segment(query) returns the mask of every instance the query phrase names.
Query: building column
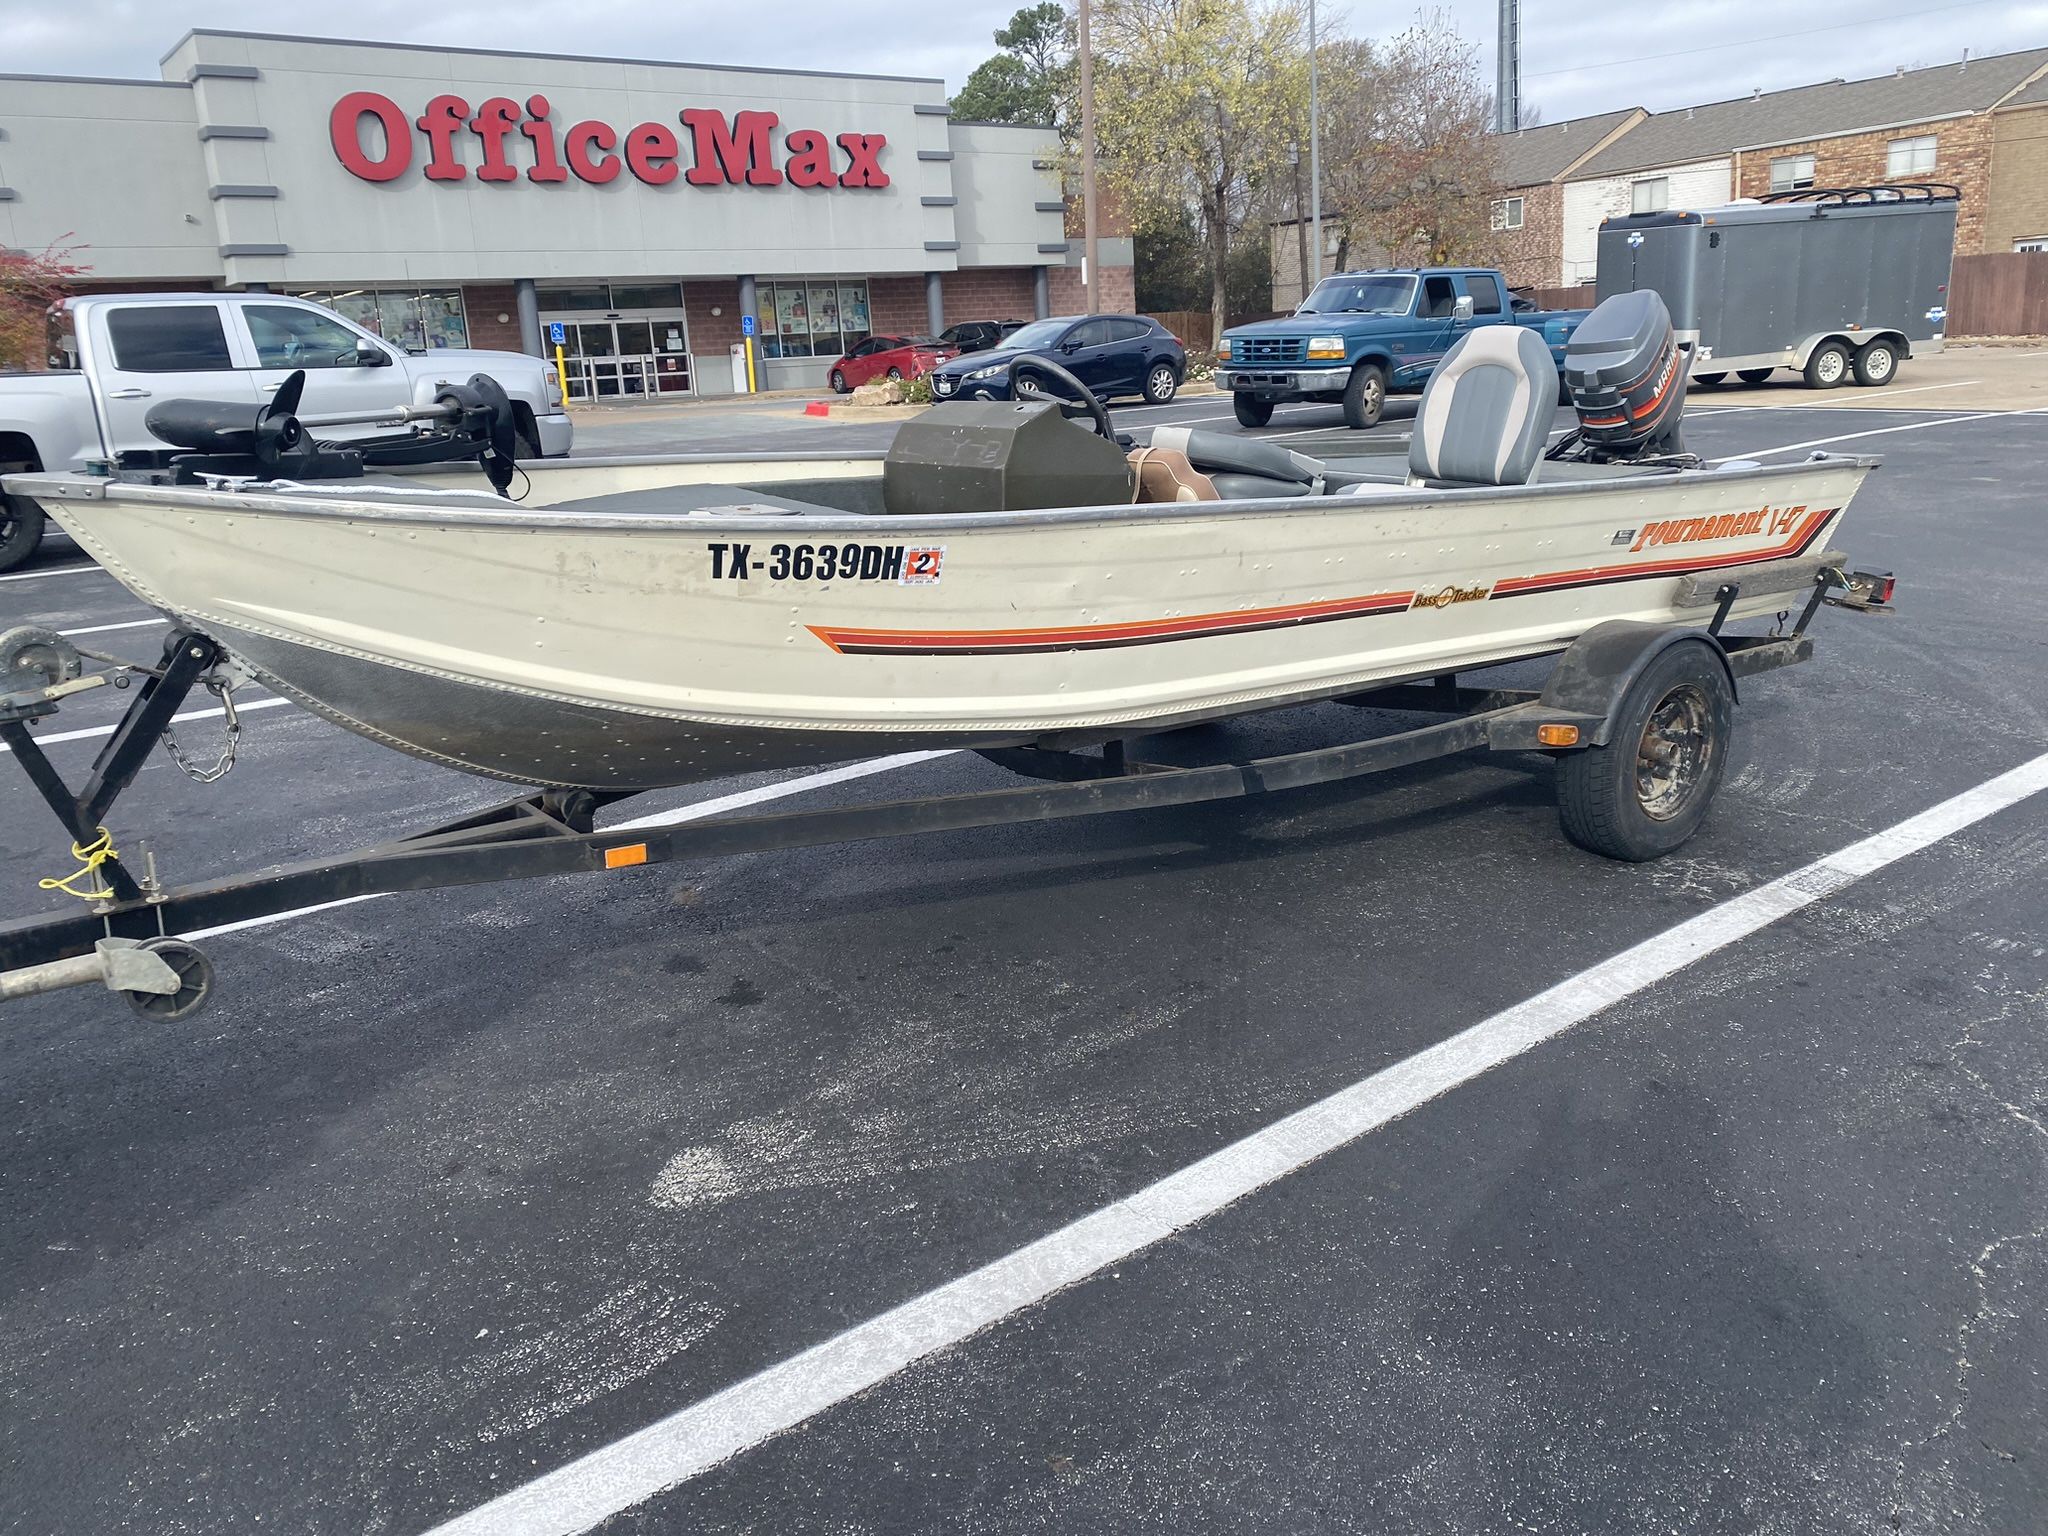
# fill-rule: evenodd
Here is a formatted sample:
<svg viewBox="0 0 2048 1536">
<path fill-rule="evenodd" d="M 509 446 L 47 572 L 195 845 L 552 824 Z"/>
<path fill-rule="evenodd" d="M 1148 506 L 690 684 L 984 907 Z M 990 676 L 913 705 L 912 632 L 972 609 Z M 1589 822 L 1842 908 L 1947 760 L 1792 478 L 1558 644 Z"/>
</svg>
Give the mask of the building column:
<svg viewBox="0 0 2048 1536">
<path fill-rule="evenodd" d="M 754 361 L 754 371 L 757 375 L 756 386 L 758 391 L 759 352 L 758 343 L 757 285 L 753 275 L 740 275 L 737 280 L 739 297 L 738 305 L 741 318 L 754 317 L 757 337 L 751 338 L 742 337 L 742 345 L 746 347 Z"/>
<path fill-rule="evenodd" d="M 545 356 L 539 313 L 537 290 L 534 280 L 522 278 L 515 281 L 515 295 L 518 323 L 522 350 L 534 356 Z"/>
<path fill-rule="evenodd" d="M 940 272 L 926 272 L 925 279 L 928 331 L 931 336 L 936 337 L 944 330 L 943 278 Z"/>
<path fill-rule="evenodd" d="M 1044 319 L 1050 317 L 1049 276 L 1049 269 L 1042 265 L 1033 269 L 1033 299 L 1034 319 Z"/>
</svg>

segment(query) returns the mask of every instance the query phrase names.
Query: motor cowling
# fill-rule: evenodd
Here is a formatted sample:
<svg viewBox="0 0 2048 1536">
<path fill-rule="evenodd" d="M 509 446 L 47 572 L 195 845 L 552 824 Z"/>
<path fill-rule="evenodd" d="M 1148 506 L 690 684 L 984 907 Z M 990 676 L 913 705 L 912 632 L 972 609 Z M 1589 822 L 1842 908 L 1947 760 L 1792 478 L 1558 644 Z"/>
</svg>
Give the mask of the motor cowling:
<svg viewBox="0 0 2048 1536">
<path fill-rule="evenodd" d="M 1565 392 L 1578 417 L 1581 440 L 1608 458 L 1681 453 L 1680 428 L 1686 384 L 1686 356 L 1679 346 L 1667 306 L 1655 291 L 1640 290 L 1611 297 L 1594 308 L 1568 339 L 1561 371 Z"/>
</svg>

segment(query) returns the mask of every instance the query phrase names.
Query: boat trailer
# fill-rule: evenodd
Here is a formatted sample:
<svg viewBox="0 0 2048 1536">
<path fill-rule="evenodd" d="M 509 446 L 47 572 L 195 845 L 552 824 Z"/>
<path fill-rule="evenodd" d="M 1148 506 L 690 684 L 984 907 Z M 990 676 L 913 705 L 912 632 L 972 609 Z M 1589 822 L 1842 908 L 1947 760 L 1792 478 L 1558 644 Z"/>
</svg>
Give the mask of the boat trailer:
<svg viewBox="0 0 2048 1536">
<path fill-rule="evenodd" d="M 1335 699 L 1346 706 L 1449 717 L 1391 734 L 1271 757 L 1188 765 L 1141 760 L 1119 739 L 1091 751 L 1040 746 L 984 749 L 977 755 L 1036 782 L 1025 786 L 828 808 L 598 829 L 597 812 L 639 791 L 541 790 L 386 844 L 182 886 L 164 885 L 146 848 L 136 870 L 117 853 L 103 820 L 158 744 L 202 783 L 221 776 L 234 759 L 236 667 L 214 639 L 184 628 L 170 634 L 160 663 L 145 668 L 77 648 L 48 630 L 22 627 L 0 636 L 0 738 L 70 837 L 80 870 L 42 885 L 83 899 L 73 908 L 0 923 L 0 1002 L 97 982 L 120 994 L 141 1017 L 168 1022 L 196 1014 L 216 988 L 213 966 L 191 937 L 305 908 L 392 894 L 1236 799 L 1369 776 L 1476 749 L 1555 755 L 1566 834 L 1593 851 L 1632 861 L 1668 853 L 1698 825 L 1726 762 L 1726 710 L 1664 715 L 1658 691 L 1668 674 L 1701 698 L 1735 701 L 1735 681 L 1811 659 L 1808 625 L 1822 604 L 1863 612 L 1889 611 L 1891 576 L 1846 570 L 1833 552 L 1812 559 L 1685 577 L 1679 605 L 1714 609 L 1706 628 L 1609 622 L 1565 648 L 1542 690 L 1467 688 L 1453 674 L 1402 681 Z M 73 790 L 27 728 L 69 698 L 103 685 L 126 686 L 141 682 L 80 788 Z M 1574 817 L 1570 798 L 1604 782 L 1586 766 L 1611 757 L 1665 830 L 1648 843 L 1613 839 L 1600 818 Z M 229 727 L 229 749 L 209 768 L 192 765 L 176 747 L 171 720 L 196 687 L 219 696 Z M 1720 624 L 1743 588 L 1786 591 L 1789 607 L 1770 636 L 1723 636 Z M 1789 632 L 1783 625 L 1803 588 L 1804 607 Z M 1653 793 L 1673 808 L 1657 818 Z"/>
</svg>

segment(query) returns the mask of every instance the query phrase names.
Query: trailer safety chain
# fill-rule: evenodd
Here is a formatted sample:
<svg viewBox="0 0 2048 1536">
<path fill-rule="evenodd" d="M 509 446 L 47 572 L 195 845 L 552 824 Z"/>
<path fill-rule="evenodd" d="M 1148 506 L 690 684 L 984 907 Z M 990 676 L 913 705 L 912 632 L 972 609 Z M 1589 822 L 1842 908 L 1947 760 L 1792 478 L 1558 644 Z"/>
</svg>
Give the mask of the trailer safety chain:
<svg viewBox="0 0 2048 1536">
<path fill-rule="evenodd" d="M 161 734 L 161 742 L 167 754 L 177 767 L 196 783 L 209 784 L 225 776 L 236 763 L 241 725 L 232 697 L 233 685 L 225 680 L 206 679 L 204 687 L 220 701 L 226 723 L 225 744 L 216 762 L 210 767 L 201 767 L 185 755 L 177 743 L 174 731 L 167 724 Z"/>
<path fill-rule="evenodd" d="M 70 851 L 83 867 L 64 878 L 52 877 L 38 880 L 39 890 L 57 891 L 81 900 L 92 902 L 110 900 L 116 895 L 113 889 L 98 880 L 97 872 L 103 864 L 119 858 L 106 827 L 100 826 L 95 840 L 83 846 L 74 843 Z M 98 888 L 87 890 L 77 889 L 77 882 L 92 879 Z"/>
</svg>

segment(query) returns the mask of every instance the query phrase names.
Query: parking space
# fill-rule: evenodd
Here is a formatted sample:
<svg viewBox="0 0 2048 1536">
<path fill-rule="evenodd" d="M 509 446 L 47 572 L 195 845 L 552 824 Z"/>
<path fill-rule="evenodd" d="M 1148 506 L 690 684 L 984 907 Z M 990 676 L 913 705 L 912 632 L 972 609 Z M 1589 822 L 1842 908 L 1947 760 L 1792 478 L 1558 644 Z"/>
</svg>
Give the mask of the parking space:
<svg viewBox="0 0 2048 1536">
<path fill-rule="evenodd" d="M 2041 758 L 2048 735 L 2042 401 L 2048 358 L 2011 358 L 1937 410 L 1906 396 L 1847 422 L 1831 398 L 1692 414 L 1687 444 L 1709 458 L 1806 453 L 1816 441 L 1885 453 L 1841 539 L 1860 564 L 1900 573 L 1896 617 L 1824 616 L 1814 664 L 1745 684 L 1732 772 L 1703 835 L 1658 865 L 1611 865 L 1562 842 L 1543 761 L 1477 757 L 1272 800 L 357 903 L 219 936 L 222 1000 L 191 1027 L 143 1027 L 103 995 L 65 994 L 8 1013 L 9 1154 L 0 1169 L 0 1380 L 11 1402 L 0 1525 L 56 1531 L 468 1531 L 2025 1530 L 2048 1504 L 2039 1446 L 2048 1180 L 2048 796 L 2013 790 L 1919 846 L 1804 885 L 1799 910 L 1740 929 L 1769 884 Z M 503 797 L 260 698 L 233 778 L 200 788 L 159 758 L 124 805 L 180 880 L 342 849 Z M 1464 1030 L 1498 1028 L 1538 995 L 1576 997 L 1533 1051 L 1414 1092 L 1324 1156 L 1290 1141 L 1272 1180 L 1155 1243 L 1121 1236 L 1096 1267 L 1035 1269 L 1002 1299 L 947 1288 L 1359 1083 L 1389 1083 Z M 891 430 L 751 406 L 578 426 L 596 451 L 878 446 Z M 654 797 L 642 815 L 728 801 L 817 805 L 1003 784 L 978 758 L 930 753 L 848 775 L 770 775 Z M 116 583 L 58 547 L 0 590 L 0 609 L 141 656 L 157 632 Z M 0 914 L 36 911 L 63 849 L 0 775 Z M 1357 717 L 1332 705 L 1207 729 L 1272 751 L 1334 738 Z M 1735 937 L 1608 991 L 1604 962 L 1692 923 Z M 1114 413 L 1136 435 L 1169 420 L 1237 433 L 1224 396 Z M 843 1334 L 877 1351 L 841 1376 L 801 1353 Z M 1283 409 L 1260 437 L 1326 432 L 1335 410 Z M 68 731 L 111 724 L 112 697 L 66 709 Z M 93 749 L 85 736 L 52 750 L 76 773 Z"/>
</svg>

